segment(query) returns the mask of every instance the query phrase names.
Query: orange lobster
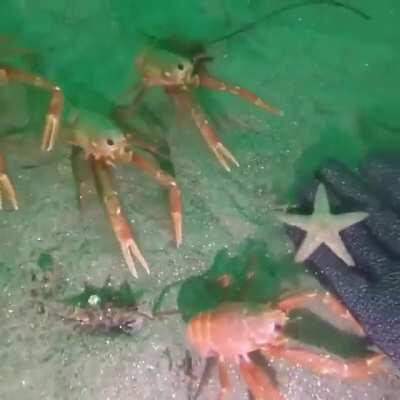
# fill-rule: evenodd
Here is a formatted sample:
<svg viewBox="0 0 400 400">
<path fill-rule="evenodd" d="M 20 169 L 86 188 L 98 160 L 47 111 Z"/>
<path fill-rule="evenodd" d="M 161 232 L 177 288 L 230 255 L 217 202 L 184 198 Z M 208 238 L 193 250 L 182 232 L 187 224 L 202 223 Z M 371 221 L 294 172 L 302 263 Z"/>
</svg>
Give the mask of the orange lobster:
<svg viewBox="0 0 400 400">
<path fill-rule="evenodd" d="M 280 301 L 273 307 L 269 304 L 260 304 L 253 306 L 240 302 L 223 303 L 213 310 L 201 312 L 189 321 L 187 328 L 187 337 L 189 344 L 204 358 L 217 358 L 219 373 L 220 388 L 219 399 L 223 400 L 231 388 L 227 371 L 227 363 L 234 363 L 239 366 L 240 372 L 255 399 L 284 400 L 283 396 L 261 368 L 250 359 L 249 353 L 259 350 L 270 359 L 282 358 L 310 369 L 317 374 L 336 376 L 343 379 L 364 378 L 383 371 L 382 363 L 383 355 L 378 353 L 369 357 L 347 360 L 342 360 L 327 354 L 322 354 L 299 347 L 288 346 L 288 339 L 285 335 L 283 330 L 289 319 L 288 315 L 293 309 L 307 307 L 314 299 L 319 299 L 335 314 L 348 321 L 356 332 L 363 333 L 362 328 L 338 300 L 328 293 L 309 292 L 289 297 Z"/>
</svg>

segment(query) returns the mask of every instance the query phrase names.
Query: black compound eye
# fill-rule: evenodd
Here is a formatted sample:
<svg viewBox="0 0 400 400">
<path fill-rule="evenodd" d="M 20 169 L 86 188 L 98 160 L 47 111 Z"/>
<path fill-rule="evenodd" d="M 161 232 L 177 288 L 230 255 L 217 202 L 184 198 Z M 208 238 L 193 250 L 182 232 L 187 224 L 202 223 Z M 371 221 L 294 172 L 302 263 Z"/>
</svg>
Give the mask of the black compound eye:
<svg viewBox="0 0 400 400">
<path fill-rule="evenodd" d="M 107 139 L 107 144 L 110 146 L 114 145 L 114 141 L 111 139 Z"/>
<path fill-rule="evenodd" d="M 180 71 L 184 70 L 184 65 L 181 63 L 180 62 L 177 66 L 179 70 L 182 70 Z"/>
</svg>

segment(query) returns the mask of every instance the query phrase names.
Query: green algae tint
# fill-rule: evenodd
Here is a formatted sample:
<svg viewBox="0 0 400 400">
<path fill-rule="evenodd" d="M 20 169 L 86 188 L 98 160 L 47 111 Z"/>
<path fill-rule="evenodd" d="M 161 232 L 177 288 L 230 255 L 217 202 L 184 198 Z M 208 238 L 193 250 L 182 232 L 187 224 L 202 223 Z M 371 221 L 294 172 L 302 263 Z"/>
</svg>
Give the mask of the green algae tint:
<svg viewBox="0 0 400 400">
<path fill-rule="evenodd" d="M 18 192 L 21 207 L 18 212 L 0 211 L 0 339 L 0 399 L 26 399 L 141 399 L 188 398 L 187 379 L 180 366 L 186 355 L 185 322 L 197 313 L 225 301 L 272 302 L 294 289 L 303 289 L 304 279 L 314 279 L 292 260 L 285 234 L 272 215 L 278 207 L 296 202 L 294 194 L 326 159 L 335 158 L 354 168 L 368 154 L 381 152 L 398 154 L 400 149 L 400 29 L 400 4 L 391 0 L 347 0 L 342 2 L 361 9 L 370 19 L 342 7 L 316 4 L 277 14 L 245 33 L 229 35 L 266 14 L 300 1 L 264 0 L 151 0 L 143 1 L 121 0 L 1 0 L 0 5 L 0 36 L 11 38 L 10 45 L 29 50 L 28 54 L 0 55 L 0 61 L 43 76 L 63 88 L 67 100 L 63 120 L 64 129 L 73 113 L 82 109 L 108 117 L 120 106 L 129 120 L 123 128 L 157 147 L 155 158 L 162 168 L 174 174 L 182 190 L 184 206 L 184 243 L 178 250 L 171 245 L 166 193 L 143 174 L 129 167 L 118 170 L 115 184 L 139 245 L 150 263 L 150 276 L 143 274 L 135 282 L 124 265 L 100 204 L 94 202 L 82 212 L 77 209 L 67 133 L 62 131 L 52 154 L 40 153 L 40 137 L 50 95 L 21 84 L 0 85 L 0 149 L 7 159 L 7 170 Z M 283 119 L 268 115 L 224 93 L 199 89 L 198 98 L 225 145 L 231 150 L 241 165 L 228 174 L 219 167 L 187 115 L 181 115 L 159 88 L 149 92 L 139 110 L 129 110 L 132 90 L 138 81 L 135 56 L 153 45 L 189 58 L 201 50 L 212 58 L 206 65 L 210 73 L 226 81 L 250 89 L 285 112 Z M 49 314 L 40 314 L 32 304 L 32 272 L 48 272 L 60 265 L 66 284 L 57 289 L 56 298 L 84 308 L 92 295 L 124 306 L 143 300 L 153 305 L 162 291 L 171 285 L 178 290 L 178 306 L 182 316 L 171 316 L 143 327 L 132 340 L 118 337 L 110 344 L 105 337 L 80 335 Z M 324 400 L 397 398 L 400 388 L 394 374 L 389 373 L 378 380 L 343 382 L 314 376 L 283 366 L 276 375 L 288 399 L 303 400 L 319 396 Z M 293 322 L 286 327 L 293 338 L 342 356 L 361 354 L 367 349 L 363 340 L 342 333 L 307 311 L 292 313 Z M 161 311 L 176 309 L 176 292 L 172 290 L 156 305 Z M 234 400 L 242 400 L 244 394 L 238 390 Z"/>
</svg>

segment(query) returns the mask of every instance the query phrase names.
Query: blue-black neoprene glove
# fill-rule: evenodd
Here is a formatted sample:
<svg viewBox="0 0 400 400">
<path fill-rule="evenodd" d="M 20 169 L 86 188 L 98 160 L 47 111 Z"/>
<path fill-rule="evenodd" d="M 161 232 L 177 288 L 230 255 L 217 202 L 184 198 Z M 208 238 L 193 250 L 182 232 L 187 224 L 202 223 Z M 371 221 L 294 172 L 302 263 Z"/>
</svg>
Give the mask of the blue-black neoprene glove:
<svg viewBox="0 0 400 400">
<path fill-rule="evenodd" d="M 338 161 L 329 161 L 317 172 L 315 182 L 300 192 L 299 204 L 307 215 L 312 210 L 316 187 L 321 183 L 326 187 L 332 214 L 363 211 L 368 213 L 368 217 L 340 232 L 340 236 L 355 265 L 349 266 L 325 245 L 320 245 L 304 262 L 321 282 L 339 298 L 363 327 L 368 339 L 393 360 L 396 366 L 400 369 L 400 159 L 370 158 L 365 161 L 359 169 L 352 171 Z M 305 232 L 298 228 L 288 225 L 288 233 L 297 250 L 304 240 Z"/>
</svg>

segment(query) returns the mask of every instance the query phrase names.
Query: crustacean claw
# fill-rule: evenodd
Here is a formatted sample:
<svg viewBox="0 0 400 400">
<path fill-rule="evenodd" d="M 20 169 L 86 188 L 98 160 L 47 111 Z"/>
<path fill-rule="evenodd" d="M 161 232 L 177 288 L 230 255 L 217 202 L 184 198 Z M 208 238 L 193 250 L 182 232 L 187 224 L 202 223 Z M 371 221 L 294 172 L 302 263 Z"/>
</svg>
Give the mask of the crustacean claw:
<svg viewBox="0 0 400 400">
<path fill-rule="evenodd" d="M 213 145 L 212 150 L 216 156 L 222 166 L 229 172 L 231 171 L 229 164 L 229 162 L 233 163 L 236 167 L 240 167 L 238 162 L 230 151 L 220 142 L 219 142 L 214 146 Z"/>
<path fill-rule="evenodd" d="M 173 177 L 168 175 L 154 165 L 146 159 L 136 154 L 132 154 L 130 162 L 131 163 L 149 174 L 159 182 L 159 184 L 169 189 L 170 212 L 175 242 L 178 248 L 182 242 L 182 208 L 180 191 L 177 183 Z"/>
<path fill-rule="evenodd" d="M 4 192 L 6 196 L 9 200 L 14 210 L 18 210 L 18 203 L 17 199 L 16 192 L 9 177 L 8 176 L 5 172 L 5 163 L 4 158 L 0 152 L 0 210 L 4 209 L 3 208 L 2 193 Z"/>
<path fill-rule="evenodd" d="M 211 150 L 215 155 L 220 163 L 228 172 L 231 170 L 229 164 L 231 163 L 238 167 L 240 166 L 238 162 L 233 155 L 222 143 L 219 139 L 210 123 L 204 116 L 200 107 L 191 101 L 190 95 L 183 94 L 182 96 L 184 100 L 191 104 L 191 115 L 195 123 L 199 129 L 203 137 Z"/>
<path fill-rule="evenodd" d="M 15 190 L 9 178 L 6 174 L 0 174 L 0 210 L 4 209 L 3 208 L 2 199 L 2 192 L 4 191 L 10 202 L 15 211 L 19 209 Z"/>
<path fill-rule="evenodd" d="M 129 239 L 119 240 L 121 248 L 122 253 L 129 270 L 136 279 L 138 276 L 135 266 L 134 260 L 136 258 L 148 274 L 150 273 L 149 267 L 147 262 L 141 253 L 135 241 L 131 238 Z"/>
<path fill-rule="evenodd" d="M 323 375 L 334 376 L 343 379 L 361 379 L 384 372 L 385 368 L 382 363 L 385 357 L 383 354 L 376 354 L 370 357 L 345 360 L 340 359 L 327 354 L 319 354 L 310 350 L 301 348 L 272 346 L 265 348 L 264 353 L 268 356 L 274 358 L 283 358 L 292 363 L 301 365 L 317 374 Z"/>
<path fill-rule="evenodd" d="M 181 108 L 189 112 L 195 124 L 209 147 L 225 170 L 229 172 L 231 171 L 230 165 L 232 164 L 239 167 L 239 163 L 230 151 L 224 146 L 211 125 L 204 115 L 200 106 L 195 102 L 193 100 L 190 94 L 181 91 L 179 92 L 175 90 L 166 90 L 168 94 L 172 97 Z"/>
<path fill-rule="evenodd" d="M 267 112 L 280 116 L 284 115 L 283 111 L 269 104 L 252 92 L 246 89 L 239 86 L 233 86 L 227 83 L 221 81 L 203 72 L 198 74 L 199 78 L 199 85 L 207 88 L 226 92 L 239 97 L 246 101 Z"/>
<path fill-rule="evenodd" d="M 93 160 L 93 167 L 96 179 L 103 201 L 107 213 L 116 238 L 118 241 L 125 261 L 132 275 L 137 279 L 138 276 L 134 261 L 136 258 L 148 274 L 149 272 L 149 267 L 147 262 L 141 253 L 134 239 L 132 231 L 130 227 L 129 222 L 123 213 L 117 194 L 113 189 L 112 184 L 112 178 L 110 168 L 104 162 Z"/>
<path fill-rule="evenodd" d="M 49 110 L 47 115 L 42 139 L 42 143 L 41 147 L 42 151 L 49 151 L 53 148 L 59 128 L 60 124 L 60 119 L 64 101 L 62 93 L 58 87 L 55 86 L 53 96 L 50 103 Z"/>
<path fill-rule="evenodd" d="M 251 391 L 251 392 L 256 399 L 264 400 L 285 400 L 271 380 L 265 373 L 262 369 L 253 362 L 246 356 L 241 358 L 239 365 L 240 370 L 241 374 L 246 382 Z"/>
<path fill-rule="evenodd" d="M 51 98 L 46 119 L 43 135 L 41 147 L 43 151 L 50 151 L 53 147 L 59 129 L 59 125 L 64 103 L 64 96 L 60 88 L 52 83 L 37 75 L 32 74 L 19 70 L 5 66 L 0 69 L 0 75 L 7 83 L 12 81 L 24 83 L 47 91 L 51 93 Z"/>
<path fill-rule="evenodd" d="M 362 327 L 356 319 L 352 316 L 347 308 L 334 296 L 329 292 L 310 291 L 290 296 L 279 301 L 277 305 L 278 308 L 288 313 L 295 309 L 307 307 L 312 301 L 319 300 L 323 304 L 334 314 L 340 318 L 347 321 L 354 332 L 361 336 L 366 335 Z"/>
</svg>

